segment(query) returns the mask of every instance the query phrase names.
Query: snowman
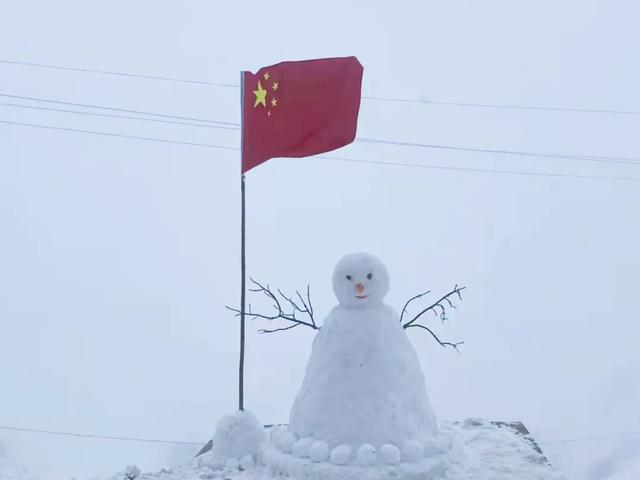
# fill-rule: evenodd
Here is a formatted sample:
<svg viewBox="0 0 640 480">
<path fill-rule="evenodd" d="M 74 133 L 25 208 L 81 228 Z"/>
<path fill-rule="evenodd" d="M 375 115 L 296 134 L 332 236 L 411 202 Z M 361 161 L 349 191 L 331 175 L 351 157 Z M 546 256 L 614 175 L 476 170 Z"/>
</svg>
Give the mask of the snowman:
<svg viewBox="0 0 640 480">
<path fill-rule="evenodd" d="M 341 259 L 336 266 L 333 276 L 333 288 L 339 303 L 329 314 L 314 341 L 303 383 L 291 410 L 289 428 L 304 445 L 320 445 L 331 452 L 332 461 L 335 454 L 337 464 L 351 452 L 356 452 L 362 464 L 378 452 L 394 457 L 403 452 L 418 452 L 437 435 L 436 420 L 427 396 L 425 382 L 416 353 L 407 337 L 396 312 L 382 301 L 389 290 L 389 278 L 385 266 L 374 256 L 367 254 L 352 254 Z"/>
</svg>

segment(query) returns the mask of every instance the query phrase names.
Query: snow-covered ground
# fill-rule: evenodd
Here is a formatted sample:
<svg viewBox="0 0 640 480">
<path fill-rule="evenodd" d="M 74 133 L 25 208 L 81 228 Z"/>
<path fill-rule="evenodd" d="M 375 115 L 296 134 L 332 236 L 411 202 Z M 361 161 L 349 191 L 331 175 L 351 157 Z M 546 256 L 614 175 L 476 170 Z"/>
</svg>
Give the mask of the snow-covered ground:
<svg viewBox="0 0 640 480">
<path fill-rule="evenodd" d="M 430 478 L 446 480 L 559 480 L 564 478 L 559 472 L 555 471 L 533 447 L 529 440 L 507 427 L 499 427 L 487 422 L 474 420 L 460 423 L 447 423 L 442 425 L 441 432 L 454 439 L 452 448 L 447 453 L 433 458 L 433 475 L 416 475 L 412 470 L 410 464 L 404 463 L 395 466 L 387 465 L 375 465 L 367 468 L 355 465 L 339 466 L 323 463 L 315 463 L 307 459 L 302 460 L 291 456 L 287 463 L 281 457 L 279 466 L 291 472 L 298 472 L 294 475 L 286 475 L 262 464 L 243 471 L 236 462 L 221 463 L 211 451 L 194 460 L 190 464 L 174 469 L 140 473 L 139 478 L 136 470 L 132 468 L 117 474 L 108 480 L 128 480 L 135 477 L 145 480 L 191 480 L 210 479 L 245 480 L 298 479 L 302 477 L 318 479 L 330 478 L 338 480 L 342 478 L 374 479 L 425 479 Z"/>
<path fill-rule="evenodd" d="M 589 469 L 586 475 L 586 480 L 599 480 L 603 479 L 612 480 L 638 480 L 640 477 L 640 438 L 635 438 L 631 437 L 621 441 L 618 446 L 611 451 L 606 453 L 604 458 L 594 463 Z"/>
<path fill-rule="evenodd" d="M 0 480 L 35 480 L 24 467 L 18 464 L 9 457 L 2 446 L 0 444 Z"/>
</svg>

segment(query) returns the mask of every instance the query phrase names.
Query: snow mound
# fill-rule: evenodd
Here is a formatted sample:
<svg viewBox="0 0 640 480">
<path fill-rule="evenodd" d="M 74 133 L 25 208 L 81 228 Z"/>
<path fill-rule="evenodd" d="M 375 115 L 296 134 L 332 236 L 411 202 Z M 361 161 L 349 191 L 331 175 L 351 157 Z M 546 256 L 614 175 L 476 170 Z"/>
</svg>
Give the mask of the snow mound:
<svg viewBox="0 0 640 480">
<path fill-rule="evenodd" d="M 368 467 L 363 467 L 354 461 L 349 446 L 349 464 L 337 465 L 327 462 L 315 462 L 308 458 L 297 458 L 266 443 L 262 445 L 258 463 L 253 470 L 241 470 L 237 463 L 227 466 L 218 464 L 212 451 L 202 455 L 186 466 L 156 473 L 144 473 L 140 480 L 327 480 L 531 480 L 564 480 L 563 476 L 551 468 L 544 457 L 533 448 L 530 440 L 507 427 L 499 427 L 489 422 L 472 422 L 448 423 L 441 425 L 439 439 L 444 434 L 442 444 L 450 444 L 451 448 L 429 457 L 425 456 L 417 462 L 409 462 L 404 459 L 397 465 L 384 465 L 377 463 Z M 334 457 L 339 446 L 330 453 Z"/>
<path fill-rule="evenodd" d="M 215 458 L 220 462 L 225 462 L 230 459 L 235 459 L 239 461 L 248 455 L 253 457 L 258 455 L 261 445 L 266 439 L 266 433 L 263 426 L 258 420 L 255 415 L 247 411 L 238 411 L 236 413 L 224 416 L 218 423 L 213 439 L 212 451 Z"/>
<path fill-rule="evenodd" d="M 3 449 L 0 445 L 0 480 L 33 480 L 34 478 L 28 472 L 28 471 L 8 458 L 5 454 Z"/>
</svg>

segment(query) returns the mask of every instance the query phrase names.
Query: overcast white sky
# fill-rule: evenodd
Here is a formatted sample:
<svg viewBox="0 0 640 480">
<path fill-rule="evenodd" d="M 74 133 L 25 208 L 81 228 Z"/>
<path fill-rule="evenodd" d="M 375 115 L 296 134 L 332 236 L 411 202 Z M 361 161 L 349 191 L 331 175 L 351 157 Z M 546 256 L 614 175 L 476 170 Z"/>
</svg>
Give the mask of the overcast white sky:
<svg viewBox="0 0 640 480">
<path fill-rule="evenodd" d="M 248 174 L 248 258 L 250 275 L 292 291 L 310 283 L 319 317 L 335 304 L 329 278 L 336 260 L 345 253 L 370 250 L 386 262 L 393 283 L 387 301 L 400 310 L 406 298 L 427 288 L 442 293 L 457 283 L 470 287 L 464 301 L 441 332 L 448 338 L 466 341 L 462 355 L 445 351 L 419 332 L 412 332 L 437 416 L 448 421 L 473 416 L 526 422 L 553 463 L 576 479 L 602 480 L 640 456 L 640 444 L 620 439 L 569 443 L 553 441 L 640 431 L 640 374 L 637 275 L 640 265 L 640 182 L 501 175 L 341 163 L 318 159 L 273 160 Z M 239 158 L 236 152 L 0 125 L 0 424 L 44 429 L 205 442 L 219 417 L 236 407 L 237 322 L 223 307 L 239 297 Z M 237 84 L 240 72 L 285 60 L 356 54 L 365 68 L 364 95 L 453 101 L 640 111 L 638 5 L 631 1 L 282 2 L 25 1 L 4 4 L 0 24 L 0 58 Z M 556 153 L 640 157 L 639 116 L 486 109 L 363 101 L 358 135 L 393 140 Z M 238 89 L 31 68 L 0 64 L 0 92 L 235 122 L 239 121 Z M 187 461 L 199 448 L 56 437 L 0 431 L 0 441 L 12 457 L 47 480 L 113 472 L 130 462 L 151 470 Z M 284 422 L 302 377 L 313 333 L 298 330 L 278 336 L 260 336 L 249 326 L 246 405 L 265 423 Z M 334 155 L 431 165 L 614 176 L 640 177 L 640 166 L 502 156 L 355 143 Z M 4 103 L 27 103 L 0 97 L 0 119 L 231 146 L 239 145 L 238 132 L 19 109 Z"/>
</svg>

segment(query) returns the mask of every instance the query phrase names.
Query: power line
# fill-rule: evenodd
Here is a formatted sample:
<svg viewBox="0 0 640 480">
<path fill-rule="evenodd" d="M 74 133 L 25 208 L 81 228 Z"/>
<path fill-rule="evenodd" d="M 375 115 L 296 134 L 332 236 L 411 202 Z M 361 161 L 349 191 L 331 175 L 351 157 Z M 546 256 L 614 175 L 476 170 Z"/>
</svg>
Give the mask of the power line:
<svg viewBox="0 0 640 480">
<path fill-rule="evenodd" d="M 640 115 L 640 111 L 633 110 L 600 109 L 590 108 L 578 108 L 547 106 L 536 106 L 526 105 L 447 101 L 376 96 L 362 96 L 363 100 L 400 103 L 406 103 L 475 108 L 507 110 L 541 111 L 554 112 L 600 114 L 625 115 Z M 240 85 L 231 83 L 215 82 L 202 80 L 184 79 L 162 76 L 139 74 L 128 72 L 113 71 L 39 63 L 0 59 L 0 63 L 50 69 L 126 77 L 135 78 L 212 86 L 237 89 Z"/>
<path fill-rule="evenodd" d="M 23 432 L 62 436 L 89 438 L 114 440 L 135 442 L 154 443 L 169 444 L 192 445 L 202 446 L 204 442 L 195 442 L 171 440 L 152 439 L 132 437 L 117 436 L 96 434 L 90 434 L 71 432 L 66 432 L 16 427 L 0 425 L 0 429 Z"/>
<path fill-rule="evenodd" d="M 30 109 L 75 114 L 113 118 L 145 121 L 150 122 L 197 127 L 219 129 L 239 131 L 240 127 L 209 124 L 201 124 L 185 122 L 179 122 L 167 120 L 122 115 L 101 113 L 51 108 L 49 107 L 42 107 L 31 105 L 25 105 L 9 103 L 2 103 L 2 105 L 17 108 Z"/>
<path fill-rule="evenodd" d="M 11 94 L 0 93 L 0 97 L 12 98 L 17 99 L 34 101 L 55 104 L 73 106 L 122 112 L 154 116 L 174 119 L 226 125 L 236 126 L 240 126 L 240 123 L 227 122 L 190 117 L 172 115 L 168 114 L 129 109 L 120 108 L 105 106 L 64 101 L 35 97 L 15 95 Z"/>
<path fill-rule="evenodd" d="M 629 158 L 625 157 L 567 154 L 560 154 L 523 151 L 474 147 L 467 147 L 448 145 L 418 143 L 369 138 L 357 137 L 356 142 L 367 143 L 445 150 L 527 157 L 556 159 L 630 165 L 640 165 L 640 159 Z M 49 103 L 78 106 L 127 112 L 179 119 L 189 119 L 201 122 L 206 122 L 213 125 L 199 125 L 180 122 L 180 124 L 195 127 L 206 126 L 231 130 L 239 130 L 240 126 L 238 123 L 207 119 L 197 119 L 190 117 L 181 117 L 173 115 L 136 110 L 86 104 L 34 97 L 22 96 L 0 93 L 2 97 L 16 98 Z M 82 112 L 33 106 L 6 104 L 7 105 L 22 108 L 29 108 L 87 115 L 121 117 L 114 115 L 109 115 L 92 112 Z M 121 116 L 124 118 L 142 120 L 146 120 L 138 117 Z M 223 127 L 217 125 L 227 125 L 230 127 Z"/>
<path fill-rule="evenodd" d="M 640 182 L 640 177 L 607 176 L 587 175 L 570 174 L 546 172 L 511 170 L 490 169 L 467 167 L 428 165 L 409 163 L 386 161 L 365 160 L 349 158 L 322 156 L 316 156 L 310 158 L 319 158 L 336 161 L 392 166 L 454 171 L 493 174 L 529 176 L 552 177 L 562 178 L 589 179 L 624 181 Z"/>
<path fill-rule="evenodd" d="M 590 161 L 594 162 L 623 164 L 640 165 L 640 159 L 636 159 L 623 157 L 599 156 L 568 154 L 556 154 L 498 149 L 494 149 L 471 147 L 465 147 L 445 145 L 416 143 L 412 142 L 393 141 L 387 140 L 357 137 L 356 141 L 364 143 L 381 144 L 412 147 L 470 152 L 532 157 L 560 159 Z"/>
<path fill-rule="evenodd" d="M 105 136 L 156 142 L 171 144 L 176 144 L 210 148 L 232 150 L 236 151 L 241 149 L 236 147 L 199 143 L 165 139 L 152 137 L 137 136 L 124 134 L 120 134 L 108 132 L 62 127 L 46 125 L 0 120 L 0 123 L 10 125 L 53 130 Z"/>
<path fill-rule="evenodd" d="M 490 109 L 511 110 L 545 111 L 574 113 L 591 113 L 608 114 L 631 115 L 640 115 L 640 111 L 604 109 L 579 108 L 541 106 L 514 105 L 506 104 L 477 103 L 465 102 L 441 101 L 422 99 L 394 98 L 371 96 L 362 96 L 363 99 L 387 102 L 409 103 L 413 103 L 444 106 L 467 107 Z"/>
<path fill-rule="evenodd" d="M 624 438 L 633 437 L 640 437 L 640 431 L 635 433 L 630 433 L 616 434 L 605 436 L 598 436 L 578 438 L 568 439 L 553 440 L 544 442 L 537 442 L 541 445 L 561 444 L 568 443 L 573 443 L 591 441 L 603 440 Z"/>
<path fill-rule="evenodd" d="M 49 64 L 45 64 L 32 62 L 26 62 L 0 59 L 0 63 L 34 67 L 43 68 L 90 73 L 136 78 L 151 80 L 159 80 L 173 82 L 224 87 L 239 88 L 239 85 L 226 83 L 214 82 L 199 80 L 184 79 L 162 76 L 137 74 L 126 72 L 111 71 L 85 68 L 81 67 L 73 67 Z"/>
<path fill-rule="evenodd" d="M 449 166 L 430 165 L 396 162 L 378 161 L 326 156 L 316 156 L 312 157 L 344 162 L 390 166 L 456 171 L 478 173 L 551 177 L 624 181 L 639 182 L 640 177 L 606 176 L 569 174 L 544 172 L 473 168 Z M 61 127 L 0 120 L 2 124 L 62 131 L 112 137 L 166 143 L 227 150 L 240 151 L 239 147 L 181 141 L 149 137 L 120 134 L 90 130 Z"/>
</svg>

